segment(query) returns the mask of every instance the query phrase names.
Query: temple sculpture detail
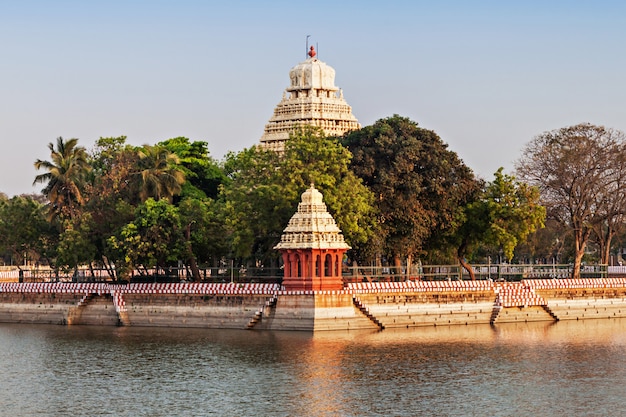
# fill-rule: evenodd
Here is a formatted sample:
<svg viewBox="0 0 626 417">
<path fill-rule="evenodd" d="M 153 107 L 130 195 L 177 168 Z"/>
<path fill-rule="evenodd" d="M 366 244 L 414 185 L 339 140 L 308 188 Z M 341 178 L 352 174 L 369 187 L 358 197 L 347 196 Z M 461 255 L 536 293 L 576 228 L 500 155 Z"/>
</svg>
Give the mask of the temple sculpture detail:
<svg viewBox="0 0 626 417">
<path fill-rule="evenodd" d="M 260 140 L 262 147 L 280 152 L 284 151 L 284 143 L 296 127 L 308 125 L 321 128 L 327 136 L 340 136 L 348 131 L 360 129 L 360 125 L 343 96 L 343 92 L 334 84 L 335 78 L 335 70 L 325 63 L 317 59 L 315 49 L 311 46 L 308 59 L 298 64 L 290 70 L 290 86 L 284 91 L 282 99 L 275 108 L 274 113 L 265 127 L 264 133 Z"/>
</svg>

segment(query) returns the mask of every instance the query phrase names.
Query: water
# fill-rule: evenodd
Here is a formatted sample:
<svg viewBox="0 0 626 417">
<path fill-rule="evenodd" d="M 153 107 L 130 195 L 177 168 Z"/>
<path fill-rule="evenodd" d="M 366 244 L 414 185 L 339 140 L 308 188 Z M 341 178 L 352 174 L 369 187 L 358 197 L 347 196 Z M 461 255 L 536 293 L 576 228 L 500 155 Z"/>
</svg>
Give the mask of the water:
<svg viewBox="0 0 626 417">
<path fill-rule="evenodd" d="M 401 331 L 320 333 L 240 331 L 189 329 L 129 328 L 0 324 L 0 415 L 7 416 L 516 416 L 607 416 L 626 415 L 626 319 L 532 324 L 422 328 Z"/>
</svg>

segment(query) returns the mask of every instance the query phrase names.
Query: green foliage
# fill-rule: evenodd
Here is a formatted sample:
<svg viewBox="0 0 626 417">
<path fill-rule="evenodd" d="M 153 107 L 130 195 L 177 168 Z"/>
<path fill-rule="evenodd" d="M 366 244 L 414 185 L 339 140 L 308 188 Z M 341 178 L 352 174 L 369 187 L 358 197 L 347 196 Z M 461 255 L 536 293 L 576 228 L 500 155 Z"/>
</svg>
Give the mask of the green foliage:
<svg viewBox="0 0 626 417">
<path fill-rule="evenodd" d="M 479 245 L 491 246 L 502 250 L 505 258 L 509 260 L 513 258 L 515 248 L 531 234 L 544 226 L 546 211 L 539 203 L 539 190 L 525 183 L 516 181 L 515 177 L 503 173 L 502 167 L 494 175 L 494 180 L 488 183 L 478 199 L 467 205 L 464 212 L 464 220 L 455 235 L 457 244 L 459 248 L 459 257 L 464 257 Z"/>
<path fill-rule="evenodd" d="M 157 145 L 153 146 L 145 145 L 138 150 L 139 162 L 139 171 L 135 177 L 137 179 L 136 186 L 142 202 L 150 198 L 158 200 L 163 198 L 172 201 L 172 198 L 180 193 L 182 189 L 182 185 L 185 181 L 184 173 L 178 168 L 179 158 L 164 147 Z"/>
<path fill-rule="evenodd" d="M 109 269 L 113 273 L 113 265 L 119 270 L 134 265 L 148 266 L 163 265 L 182 259 L 214 262 L 227 252 L 226 233 L 216 205 L 206 195 L 216 197 L 218 186 L 227 179 L 220 166 L 209 157 L 206 142 L 190 142 L 185 138 L 175 138 L 154 146 L 147 145 L 137 148 L 127 145 L 125 136 L 98 139 L 91 155 L 87 155 L 76 139 L 65 141 L 59 137 L 56 147 L 50 144 L 52 162 L 36 161 L 36 168 L 49 170 L 34 181 L 47 183 L 44 191 L 50 200 L 51 214 L 49 226 L 58 228 L 57 239 L 47 238 L 46 256 L 52 264 L 67 268 L 96 261 Z M 176 201 L 181 210 L 169 204 L 179 193 L 184 196 Z"/>
<path fill-rule="evenodd" d="M 421 128 L 409 119 L 394 115 L 338 139 L 326 137 L 321 129 L 305 126 L 294 131 L 281 154 L 255 147 L 228 155 L 222 165 L 210 157 L 207 143 L 176 137 L 151 146 L 131 147 L 124 136 L 99 139 L 91 155 L 87 155 L 76 139 L 49 144 L 51 162 L 37 160 L 34 166 L 47 171 L 35 178 L 35 183 L 45 183 L 44 192 L 49 201 L 50 222 L 41 223 L 41 206 L 33 200 L 10 200 L 0 197 L 0 228 L 6 236 L 15 230 L 0 246 L 17 260 L 26 252 L 31 259 L 41 257 L 60 267 L 69 268 L 96 261 L 110 269 L 127 270 L 137 267 L 165 267 L 183 260 L 199 278 L 197 262 L 216 264 L 225 257 L 236 257 L 275 267 L 279 256 L 274 249 L 299 202 L 302 193 L 312 184 L 324 195 L 324 201 L 352 249 L 349 254 L 354 261 L 371 261 L 384 256 L 396 260 L 428 255 L 442 259 L 455 249 L 456 255 L 470 254 L 480 246 L 500 247 L 509 259 L 515 247 L 543 223 L 544 211 L 538 204 L 538 191 L 498 171 L 493 182 L 485 186 L 434 132 Z M 22 226 L 20 222 L 33 226 L 32 230 Z"/>
<path fill-rule="evenodd" d="M 90 235 L 89 224 L 92 223 L 88 221 L 89 213 L 82 216 L 81 221 L 77 224 L 68 221 L 64 222 L 64 226 L 59 238 L 59 242 L 56 255 L 55 266 L 67 270 L 75 269 L 82 265 L 89 264 L 95 257 L 96 253 L 96 249 L 93 241 L 89 239 Z"/>
<path fill-rule="evenodd" d="M 102 137 L 97 140 L 95 144 L 91 159 L 92 172 L 96 175 L 101 175 L 109 171 L 118 163 L 119 155 L 125 151 L 132 150 L 131 146 L 126 144 L 126 136 L 122 136 L 118 137 Z"/>
<path fill-rule="evenodd" d="M 250 148 L 236 154 L 228 154 L 225 165 L 227 174 L 230 180 L 229 184 L 223 187 L 220 197 L 220 207 L 225 224 L 230 231 L 231 248 L 233 255 L 244 258 L 251 257 L 253 253 L 259 254 L 261 258 L 267 255 L 271 245 L 277 238 L 278 234 L 281 229 L 279 225 L 285 218 L 293 207 L 290 201 L 294 198 L 289 189 L 281 190 L 277 168 L 278 164 L 278 157 L 276 153 L 255 148 Z"/>
<path fill-rule="evenodd" d="M 424 250 L 434 248 L 441 244 L 441 237 L 456 227 L 460 208 L 472 198 L 479 186 L 473 174 L 434 132 L 420 128 L 416 123 L 406 118 L 395 115 L 389 118 L 378 120 L 375 124 L 345 135 L 342 142 L 353 154 L 351 168 L 374 194 L 379 215 L 377 219 L 383 244 L 380 250 L 383 254 L 396 259 L 424 254 Z"/>
<path fill-rule="evenodd" d="M 140 266 L 147 268 L 158 266 L 163 267 L 175 262 L 180 258 L 184 248 L 182 247 L 183 237 L 178 209 L 165 200 L 156 201 L 150 198 L 136 209 L 134 220 L 123 227 L 117 235 L 109 238 L 108 242 L 112 250 L 117 252 L 117 257 L 121 262 L 121 267 L 132 268 Z"/>
<path fill-rule="evenodd" d="M 84 148 L 77 145 L 79 139 L 70 139 L 66 141 L 59 137 L 55 146 L 52 142 L 48 146 L 51 153 L 51 161 L 37 160 L 34 165 L 37 170 L 42 169 L 48 171 L 36 176 L 33 184 L 46 183 L 42 193 L 48 198 L 50 205 L 50 217 L 59 216 L 73 218 L 76 214 L 77 208 L 84 203 L 82 192 L 84 181 L 91 168 L 88 162 L 88 156 Z"/>
<path fill-rule="evenodd" d="M 206 142 L 190 142 L 188 138 L 181 137 L 177 137 L 159 143 L 158 145 L 164 147 L 174 154 L 178 156 L 180 168 L 184 174 L 187 181 L 183 184 L 181 198 L 190 197 L 202 200 L 208 197 L 212 199 L 216 199 L 219 191 L 219 187 L 226 179 L 222 169 L 216 161 L 209 156 L 208 145 Z"/>
<path fill-rule="evenodd" d="M 546 214 L 545 208 L 539 204 L 540 195 L 538 189 L 521 182 L 517 182 L 513 176 L 503 174 L 501 167 L 495 174 L 495 180 L 487 186 L 485 199 L 490 211 L 492 220 L 486 236 L 486 241 L 502 247 L 505 257 L 510 260 L 513 258 L 515 247 L 529 235 L 544 226 Z"/>
<path fill-rule="evenodd" d="M 34 199 L 26 196 L 17 196 L 10 199 L 0 199 L 0 237 L 0 252 L 10 254 L 17 265 L 22 264 L 25 256 L 31 261 L 54 258 L 55 256 L 50 250 L 55 247 L 58 233 L 51 223 L 46 219 L 45 206 Z"/>
<path fill-rule="evenodd" d="M 209 199 L 204 201 L 191 198 L 186 198 L 180 202 L 178 208 L 180 216 L 181 227 L 185 230 L 185 239 L 188 243 L 190 252 L 187 257 L 193 256 L 197 261 L 205 263 L 216 264 L 223 257 L 227 256 L 229 251 L 228 236 L 225 230 L 224 224 L 217 210 L 217 204 L 213 201 Z"/>
</svg>

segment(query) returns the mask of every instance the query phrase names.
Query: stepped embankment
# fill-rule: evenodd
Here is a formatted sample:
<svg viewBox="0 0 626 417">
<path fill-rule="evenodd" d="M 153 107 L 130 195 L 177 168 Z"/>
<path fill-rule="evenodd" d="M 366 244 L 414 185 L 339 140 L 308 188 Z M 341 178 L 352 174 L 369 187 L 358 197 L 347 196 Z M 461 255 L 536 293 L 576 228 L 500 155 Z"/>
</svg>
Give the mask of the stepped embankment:
<svg viewBox="0 0 626 417">
<path fill-rule="evenodd" d="M 117 284 L 103 283 L 0 283 L 0 322 L 40 324 L 180 327 L 314 331 L 401 328 L 539 321 L 578 320 L 626 317 L 626 278 L 591 278 L 578 280 L 564 279 L 527 279 L 519 282 L 467 281 L 425 281 L 348 283 L 341 291 L 286 291 L 279 284 L 193 283 Z"/>
</svg>

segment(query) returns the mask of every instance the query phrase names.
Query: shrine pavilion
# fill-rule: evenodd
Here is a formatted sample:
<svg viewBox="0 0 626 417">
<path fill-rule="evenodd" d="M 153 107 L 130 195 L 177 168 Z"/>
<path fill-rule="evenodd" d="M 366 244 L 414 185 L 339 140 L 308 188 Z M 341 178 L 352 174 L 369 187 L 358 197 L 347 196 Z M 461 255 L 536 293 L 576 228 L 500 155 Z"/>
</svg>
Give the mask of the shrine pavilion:
<svg viewBox="0 0 626 417">
<path fill-rule="evenodd" d="M 322 195 L 312 184 L 302 195 L 297 211 L 292 217 L 284 231 L 280 242 L 273 248 L 280 251 L 283 258 L 284 270 L 283 287 L 289 291 L 301 291 L 339 290 L 343 288 L 342 275 L 342 260 L 345 252 L 350 249 L 334 219 L 328 211 Z"/>
</svg>

